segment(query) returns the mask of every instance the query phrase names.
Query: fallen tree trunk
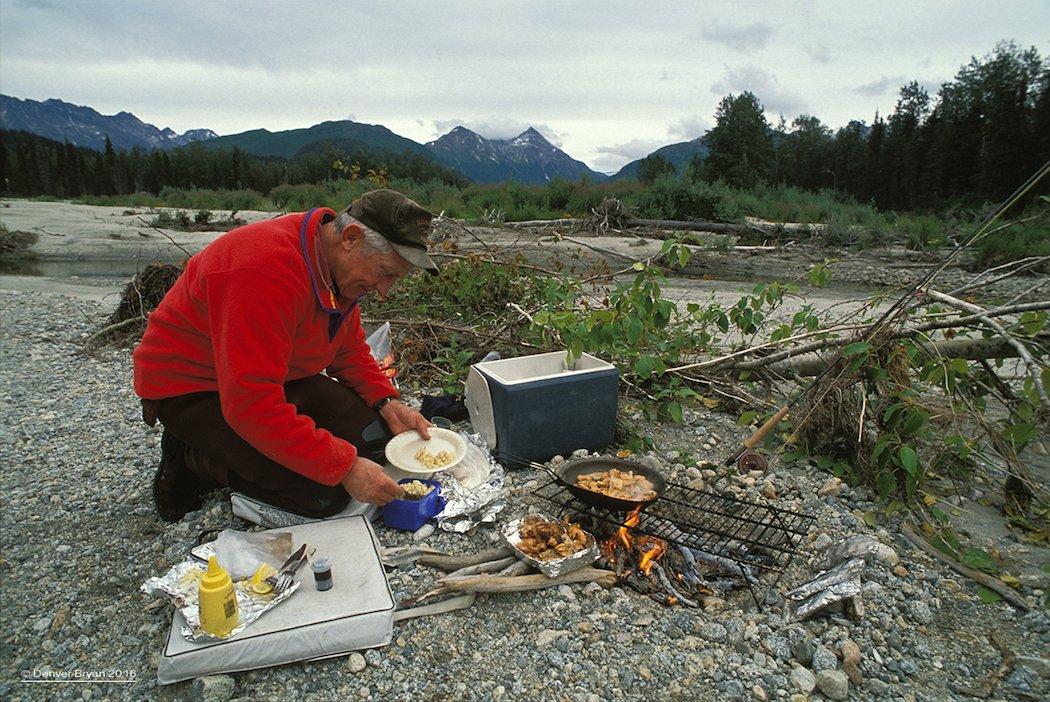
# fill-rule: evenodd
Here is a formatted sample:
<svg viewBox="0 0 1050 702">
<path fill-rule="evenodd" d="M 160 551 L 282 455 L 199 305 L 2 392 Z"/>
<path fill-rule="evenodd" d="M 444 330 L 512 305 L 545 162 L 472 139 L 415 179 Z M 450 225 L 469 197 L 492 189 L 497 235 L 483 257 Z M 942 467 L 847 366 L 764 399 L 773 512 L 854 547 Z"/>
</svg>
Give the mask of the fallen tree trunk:
<svg viewBox="0 0 1050 702">
<path fill-rule="evenodd" d="M 1009 340 L 1002 338 L 956 338 L 932 342 L 921 340 L 917 341 L 918 346 L 931 355 L 947 358 L 961 358 L 967 360 L 988 360 L 1019 357 L 1019 355 Z M 775 373 L 808 377 L 816 376 L 825 370 L 830 359 L 814 353 L 809 353 L 766 366 L 766 370 Z"/>
<path fill-rule="evenodd" d="M 543 220 L 533 220 L 523 221 L 503 222 L 502 226 L 513 228 L 526 227 L 559 226 L 571 226 L 579 224 L 582 221 L 574 218 L 559 218 L 561 219 Z"/>
<path fill-rule="evenodd" d="M 779 351 L 765 356 L 735 363 L 730 366 L 733 370 L 756 370 L 770 366 L 789 359 L 804 357 L 808 353 L 845 345 L 860 340 L 859 336 L 851 335 L 843 337 L 815 341 Z M 972 314 L 924 323 L 916 326 L 897 330 L 889 336 L 893 339 L 915 337 L 931 331 L 949 328 L 960 328 L 971 325 L 979 319 L 979 315 Z M 1050 300 L 1006 306 L 989 310 L 983 315 L 991 318 L 1024 313 L 1022 312 L 1050 309 Z M 709 366 L 704 362 L 700 362 L 690 367 L 699 368 Z"/>
<path fill-rule="evenodd" d="M 663 229 L 735 234 L 750 231 L 756 231 L 768 232 L 766 228 L 753 225 L 745 225 L 725 223 L 652 219 L 644 219 L 635 218 L 626 220 L 625 227 L 649 227 Z"/>
</svg>

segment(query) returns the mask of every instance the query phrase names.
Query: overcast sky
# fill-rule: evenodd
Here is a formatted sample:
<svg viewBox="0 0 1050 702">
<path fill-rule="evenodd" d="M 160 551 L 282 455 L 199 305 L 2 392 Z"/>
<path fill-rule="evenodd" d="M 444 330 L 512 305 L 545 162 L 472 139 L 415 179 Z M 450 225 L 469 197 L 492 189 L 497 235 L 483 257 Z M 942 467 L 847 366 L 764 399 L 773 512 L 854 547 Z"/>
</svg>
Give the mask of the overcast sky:
<svg viewBox="0 0 1050 702">
<path fill-rule="evenodd" d="M 875 111 L 892 112 L 899 86 L 914 79 L 935 89 L 971 57 L 988 54 L 999 40 L 1011 39 L 1050 55 L 1050 0 L 1017 1 L 713 2 L 424 2 L 364 3 L 283 0 L 279 2 L 0 0 L 0 92 L 20 98 L 58 98 L 112 114 L 123 109 L 163 129 L 209 128 L 223 135 L 258 128 L 281 130 L 341 119 L 380 124 L 423 143 L 461 124 L 489 137 L 510 137 L 532 125 L 574 157 L 601 171 L 610 172 L 664 144 L 696 138 L 713 124 L 716 105 L 725 94 L 751 90 L 761 99 L 771 120 L 809 112 L 836 129 L 853 117 L 871 121 Z"/>
</svg>

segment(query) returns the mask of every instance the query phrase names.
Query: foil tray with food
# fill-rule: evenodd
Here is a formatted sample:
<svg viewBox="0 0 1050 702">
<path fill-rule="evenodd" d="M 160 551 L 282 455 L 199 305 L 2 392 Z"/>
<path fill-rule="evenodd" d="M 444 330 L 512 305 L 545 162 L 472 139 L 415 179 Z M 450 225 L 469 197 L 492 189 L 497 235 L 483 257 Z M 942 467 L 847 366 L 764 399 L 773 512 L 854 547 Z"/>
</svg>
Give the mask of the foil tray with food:
<svg viewBox="0 0 1050 702">
<path fill-rule="evenodd" d="M 502 532 L 504 539 L 520 559 L 530 564 L 549 577 L 557 577 L 589 565 L 597 560 L 599 553 L 595 538 L 578 525 L 567 520 L 559 520 L 540 514 L 531 514 L 505 524 Z"/>
</svg>

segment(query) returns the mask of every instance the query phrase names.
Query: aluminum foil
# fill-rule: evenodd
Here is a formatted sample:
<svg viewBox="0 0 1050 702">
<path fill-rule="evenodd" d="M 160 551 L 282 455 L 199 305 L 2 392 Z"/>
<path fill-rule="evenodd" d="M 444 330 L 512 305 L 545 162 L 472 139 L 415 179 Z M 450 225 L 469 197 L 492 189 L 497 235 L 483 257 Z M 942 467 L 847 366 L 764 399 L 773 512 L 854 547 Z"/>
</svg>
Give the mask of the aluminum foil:
<svg viewBox="0 0 1050 702">
<path fill-rule="evenodd" d="M 898 559 L 892 548 L 883 544 L 874 537 L 867 535 L 856 535 L 841 540 L 829 547 L 825 555 L 824 568 L 830 568 L 846 560 L 859 557 L 867 561 L 873 557 L 880 560 L 891 562 Z"/>
<path fill-rule="evenodd" d="M 200 629 L 198 602 L 199 581 L 207 566 L 191 558 L 172 566 L 164 576 L 147 579 L 140 588 L 144 593 L 167 598 L 180 612 L 188 625 L 180 628 L 181 635 L 187 640 L 198 643 L 228 639 L 244 630 L 264 613 L 289 598 L 297 591 L 301 584 L 298 580 L 278 595 L 261 595 L 253 592 L 246 587 L 248 581 L 240 581 L 233 583 L 238 604 L 239 624 L 225 637 L 217 637 Z M 211 543 L 194 549 L 194 553 L 207 558 L 211 551 Z"/>
<path fill-rule="evenodd" d="M 459 433 L 467 440 L 467 451 L 463 460 L 487 464 L 488 479 L 473 488 L 464 487 L 455 477 L 446 472 L 439 473 L 435 478 L 442 484 L 442 495 L 446 502 L 444 510 L 436 517 L 438 525 L 443 530 L 458 533 L 465 533 L 483 523 L 492 523 L 496 521 L 496 516 L 506 507 L 505 492 L 505 475 L 502 466 L 494 461 L 485 443 L 480 434 Z"/>
<path fill-rule="evenodd" d="M 576 570 L 594 563 L 599 555 L 598 546 L 592 534 L 586 532 L 588 539 L 588 543 L 585 548 L 576 553 L 569 556 L 543 561 L 527 555 L 518 548 L 521 538 L 519 529 L 526 516 L 506 523 L 502 530 L 502 534 L 505 541 L 520 559 L 530 564 L 549 577 L 553 578 Z M 550 521 L 556 521 L 545 515 L 537 514 L 527 516 L 538 516 Z"/>
<path fill-rule="evenodd" d="M 865 566 L 865 560 L 861 557 L 855 557 L 820 573 L 813 579 L 793 589 L 786 594 L 788 598 L 799 602 L 795 608 L 795 618 L 801 620 L 834 603 L 852 597 L 859 597 L 861 590 L 861 574 Z"/>
</svg>

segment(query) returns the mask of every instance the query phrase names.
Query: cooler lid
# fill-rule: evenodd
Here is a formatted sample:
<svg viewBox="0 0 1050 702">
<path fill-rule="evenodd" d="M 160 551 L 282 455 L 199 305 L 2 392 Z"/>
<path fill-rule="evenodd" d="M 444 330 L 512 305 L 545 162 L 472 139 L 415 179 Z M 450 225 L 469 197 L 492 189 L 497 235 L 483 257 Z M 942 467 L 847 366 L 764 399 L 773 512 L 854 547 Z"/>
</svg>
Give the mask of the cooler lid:
<svg viewBox="0 0 1050 702">
<path fill-rule="evenodd" d="M 468 372 L 465 390 L 465 401 L 473 428 L 482 436 L 491 451 L 495 449 L 497 440 L 494 413 L 490 391 L 485 375 L 475 365 L 471 366 Z"/>
</svg>

